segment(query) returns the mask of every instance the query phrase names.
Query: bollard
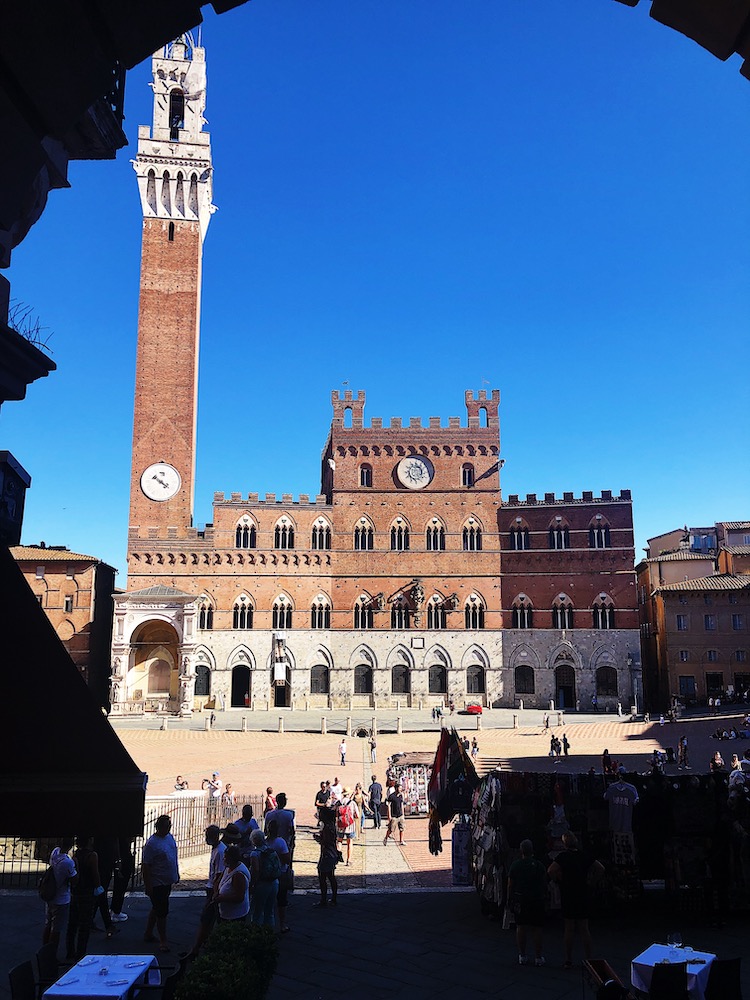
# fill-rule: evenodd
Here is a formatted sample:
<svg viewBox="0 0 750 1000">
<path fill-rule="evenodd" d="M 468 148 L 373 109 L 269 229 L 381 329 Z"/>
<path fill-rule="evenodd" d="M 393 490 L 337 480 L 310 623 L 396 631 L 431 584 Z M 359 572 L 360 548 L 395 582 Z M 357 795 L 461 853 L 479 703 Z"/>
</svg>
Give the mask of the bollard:
<svg viewBox="0 0 750 1000">
<path fill-rule="evenodd" d="M 163 731 L 168 729 L 168 718 L 169 717 L 165 716 L 162 719 L 161 726 L 161 730 Z"/>
<path fill-rule="evenodd" d="M 279 717 L 278 724 L 278 732 L 282 734 L 284 733 L 284 722 L 283 717 Z"/>
<path fill-rule="evenodd" d="M 481 716 L 477 715 L 476 718 L 476 727 L 477 731 L 481 730 L 482 726 L 481 725 Z"/>
<path fill-rule="evenodd" d="M 327 735 L 327 720 L 325 716 L 321 716 L 321 735 Z"/>
<path fill-rule="evenodd" d="M 377 735 L 377 721 L 376 717 L 372 717 L 371 727 L 372 735 L 375 736 Z"/>
<path fill-rule="evenodd" d="M 555 704 L 553 699 L 549 699 L 549 710 L 554 712 L 555 708 Z"/>
<path fill-rule="evenodd" d="M 423 708 L 423 701 L 420 699 L 418 702 L 418 710 L 420 710 L 420 712 Z"/>
<path fill-rule="evenodd" d="M 520 699 L 519 702 L 519 711 L 523 711 L 524 709 L 524 704 L 523 699 Z"/>
<path fill-rule="evenodd" d="M 346 717 L 346 736 L 352 736 L 352 727 L 351 716 Z"/>
<path fill-rule="evenodd" d="M 402 724 L 402 720 L 401 716 L 397 716 L 397 728 L 396 730 L 397 734 L 402 734 L 403 732 Z"/>
<path fill-rule="evenodd" d="M 210 715 L 204 719 L 204 728 L 207 732 L 211 730 L 211 722 Z"/>
<path fill-rule="evenodd" d="M 563 713 L 558 711 L 557 716 L 558 722 L 557 720 L 557 725 L 560 726 L 563 724 Z"/>
<path fill-rule="evenodd" d="M 241 731 L 243 732 L 247 732 L 247 717 L 243 715 L 242 717 L 241 724 Z"/>
<path fill-rule="evenodd" d="M 514 713 L 513 716 L 513 728 L 516 729 L 520 726 L 519 725 L 518 715 Z"/>
<path fill-rule="evenodd" d="M 400 711 L 401 707 L 401 703 L 400 700 L 397 699 L 396 704 L 396 710 L 399 711 Z"/>
</svg>

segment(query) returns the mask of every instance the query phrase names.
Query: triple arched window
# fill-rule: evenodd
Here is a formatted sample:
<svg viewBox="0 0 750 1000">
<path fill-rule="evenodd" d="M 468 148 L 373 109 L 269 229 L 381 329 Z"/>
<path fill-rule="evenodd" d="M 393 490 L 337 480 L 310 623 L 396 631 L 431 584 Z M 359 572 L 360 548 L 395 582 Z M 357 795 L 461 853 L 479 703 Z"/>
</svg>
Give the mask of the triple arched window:
<svg viewBox="0 0 750 1000">
<path fill-rule="evenodd" d="M 610 527 L 601 515 L 597 515 L 591 523 L 589 527 L 589 547 L 598 549 L 611 547 Z"/>
<path fill-rule="evenodd" d="M 409 528 L 402 518 L 398 518 L 391 528 L 390 537 L 390 548 L 394 551 L 405 551 L 410 549 L 410 537 Z"/>
<path fill-rule="evenodd" d="M 483 629 L 485 626 L 485 610 L 483 602 L 477 595 L 472 594 L 466 603 L 465 608 L 465 628 L 473 630 Z"/>
<path fill-rule="evenodd" d="M 233 628 L 243 630 L 253 628 L 253 607 L 247 596 L 243 595 L 235 602 L 233 609 Z"/>
<path fill-rule="evenodd" d="M 553 603 L 552 612 L 552 627 L 558 629 L 568 629 L 573 628 L 573 604 L 566 595 L 562 594 L 557 597 Z"/>
<path fill-rule="evenodd" d="M 601 594 L 593 603 L 592 607 L 593 629 L 613 629 L 615 626 L 615 614 L 612 600 L 607 595 Z"/>
<path fill-rule="evenodd" d="M 530 600 L 523 594 L 517 596 L 513 603 L 513 614 L 512 627 L 515 629 L 533 629 L 533 607 Z"/>
<path fill-rule="evenodd" d="M 237 524 L 236 529 L 235 546 L 239 549 L 255 548 L 257 544 L 257 532 L 255 524 L 248 518 L 243 518 L 243 520 Z"/>
<path fill-rule="evenodd" d="M 475 518 L 471 517 L 463 528 L 463 551 L 480 551 L 482 548 L 482 530 L 480 524 Z"/>
<path fill-rule="evenodd" d="M 530 547 L 530 534 L 528 526 L 524 525 L 519 519 L 510 529 L 510 541 L 511 549 L 516 550 L 528 550 Z"/>
<path fill-rule="evenodd" d="M 330 604 L 325 596 L 319 595 L 313 602 L 311 608 L 311 629 L 329 629 L 331 626 L 331 609 Z"/>
<path fill-rule="evenodd" d="M 354 629 L 372 629 L 374 626 L 374 610 L 367 597 L 361 597 L 354 606 Z"/>
<path fill-rule="evenodd" d="M 280 595 L 273 604 L 272 613 L 272 628 L 279 630 L 292 629 L 292 606 L 290 600 L 283 595 Z"/>
<path fill-rule="evenodd" d="M 570 548 L 570 531 L 568 526 L 560 519 L 555 520 L 549 528 L 549 548 L 558 550 Z"/>
<path fill-rule="evenodd" d="M 290 549 L 294 548 L 294 527 L 288 518 L 282 518 L 275 527 L 274 532 L 274 547 L 277 549 Z"/>
<path fill-rule="evenodd" d="M 434 597 L 427 605 L 427 625 L 428 629 L 443 630 L 447 628 L 447 612 L 445 606 L 438 597 Z"/>
<path fill-rule="evenodd" d="M 331 526 L 321 517 L 313 526 L 311 534 L 311 548 L 314 550 L 331 550 Z"/>
<path fill-rule="evenodd" d="M 435 520 L 426 528 L 426 547 L 427 551 L 445 551 L 445 527 Z"/>
<path fill-rule="evenodd" d="M 409 629 L 411 622 L 411 612 L 403 597 L 399 596 L 391 605 L 391 629 Z"/>
<path fill-rule="evenodd" d="M 374 547 L 374 530 L 371 524 L 364 518 L 354 527 L 354 551 L 371 551 Z"/>
</svg>

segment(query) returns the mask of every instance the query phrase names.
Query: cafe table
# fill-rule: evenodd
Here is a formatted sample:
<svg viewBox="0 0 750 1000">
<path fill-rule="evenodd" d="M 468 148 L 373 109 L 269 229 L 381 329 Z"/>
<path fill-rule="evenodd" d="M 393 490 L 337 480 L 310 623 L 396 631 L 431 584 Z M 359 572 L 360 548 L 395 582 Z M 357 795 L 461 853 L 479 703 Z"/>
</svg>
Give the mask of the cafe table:
<svg viewBox="0 0 750 1000">
<path fill-rule="evenodd" d="M 160 974 L 157 959 L 151 955 L 91 955 L 84 958 L 71 968 L 43 993 L 44 998 L 66 1000 L 119 1000 L 127 997 L 134 986 L 160 983 Z"/>
<path fill-rule="evenodd" d="M 704 1000 L 705 989 L 708 981 L 710 966 L 716 956 L 710 953 L 706 953 L 683 947 L 677 948 L 659 944 L 653 944 L 631 962 L 631 984 L 635 990 L 645 994 L 649 992 L 654 966 L 665 962 L 675 964 L 686 963 L 688 993 L 690 1000 Z"/>
</svg>

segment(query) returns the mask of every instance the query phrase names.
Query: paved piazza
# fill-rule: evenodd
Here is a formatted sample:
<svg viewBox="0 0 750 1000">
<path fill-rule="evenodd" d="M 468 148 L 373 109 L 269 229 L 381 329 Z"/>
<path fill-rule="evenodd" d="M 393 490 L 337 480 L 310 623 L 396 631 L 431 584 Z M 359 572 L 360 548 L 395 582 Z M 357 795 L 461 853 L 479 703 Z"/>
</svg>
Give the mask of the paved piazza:
<svg viewBox="0 0 750 1000">
<path fill-rule="evenodd" d="M 402 751 L 435 751 L 439 728 L 431 722 L 429 713 L 403 713 L 404 733 L 386 732 L 378 736 L 378 765 L 370 766 L 367 740 L 353 736 L 348 738 L 347 767 L 339 768 L 338 747 L 342 732 L 278 732 L 278 714 L 252 714 L 253 731 L 240 732 L 241 716 L 231 713 L 218 713 L 215 730 L 204 731 L 201 718 L 183 723 L 184 729 L 117 728 L 117 732 L 137 763 L 149 776 L 148 794 L 171 794 L 175 776 L 181 773 L 195 789 L 214 770 L 240 794 L 261 794 L 268 785 L 287 794 L 290 807 L 296 810 L 299 831 L 295 859 L 296 876 L 301 887 L 315 886 L 318 849 L 312 837 L 314 797 L 321 779 L 339 777 L 345 785 L 367 784 L 373 771 L 384 778 L 386 756 Z M 475 719 L 457 714 L 448 721 L 470 737 L 477 736 L 480 746 L 479 771 L 498 765 L 506 768 L 582 772 L 594 766 L 598 772 L 603 748 L 631 769 L 646 771 L 646 756 L 656 748 L 674 746 L 683 732 L 689 736 L 693 769 L 707 771 L 709 758 L 719 746 L 729 762 L 733 748 L 744 748 L 745 743 L 718 743 L 710 737 L 718 721 L 707 717 L 666 725 L 625 722 L 615 716 L 590 716 L 569 725 L 554 727 L 554 733 L 566 733 L 572 747 L 569 758 L 553 759 L 548 756 L 550 732 L 544 732 L 541 712 L 526 713 L 535 724 L 516 729 L 489 727 L 512 724 L 512 713 L 488 712 L 483 718 L 478 732 Z M 429 854 L 426 819 L 411 818 L 407 821 L 406 847 L 382 846 L 381 838 L 369 829 L 354 844 L 351 867 L 339 869 L 343 889 L 444 888 L 451 885 L 449 841 L 439 857 Z M 207 859 L 200 857 L 188 860 L 181 866 L 185 888 L 203 879 Z M 301 727 L 305 721 L 300 712 L 285 718 L 285 728 Z M 722 724 L 730 725 L 730 715 L 722 717 Z M 260 731 L 259 726 L 273 727 L 273 732 Z M 447 842 L 451 832 L 448 826 L 443 831 Z M 411 730 L 416 724 L 426 729 Z"/>
</svg>

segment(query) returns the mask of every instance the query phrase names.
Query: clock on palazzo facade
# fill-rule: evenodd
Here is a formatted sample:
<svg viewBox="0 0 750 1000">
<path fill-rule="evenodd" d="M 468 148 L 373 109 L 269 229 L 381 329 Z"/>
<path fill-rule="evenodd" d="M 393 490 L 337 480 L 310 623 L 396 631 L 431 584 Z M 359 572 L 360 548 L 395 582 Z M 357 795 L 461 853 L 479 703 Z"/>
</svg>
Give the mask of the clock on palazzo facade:
<svg viewBox="0 0 750 1000">
<path fill-rule="evenodd" d="M 203 243 L 210 214 L 212 163 L 203 117 L 206 89 L 204 52 L 186 35 L 153 56 L 154 114 L 152 127 L 141 126 L 135 164 L 144 215 L 126 592 L 115 599 L 111 686 L 112 713 L 137 714 L 161 710 L 185 715 L 209 703 L 219 709 L 332 707 L 359 710 L 399 705 L 403 708 L 478 701 L 487 706 L 575 706 L 582 702 L 629 706 L 638 689 L 640 661 L 630 492 L 502 496 L 498 390 L 464 393 L 465 417 L 365 419 L 365 392 L 332 392 L 333 417 L 322 456 L 320 489 L 314 494 L 214 493 L 213 521 L 200 531 L 193 524 L 200 283 Z"/>
</svg>

